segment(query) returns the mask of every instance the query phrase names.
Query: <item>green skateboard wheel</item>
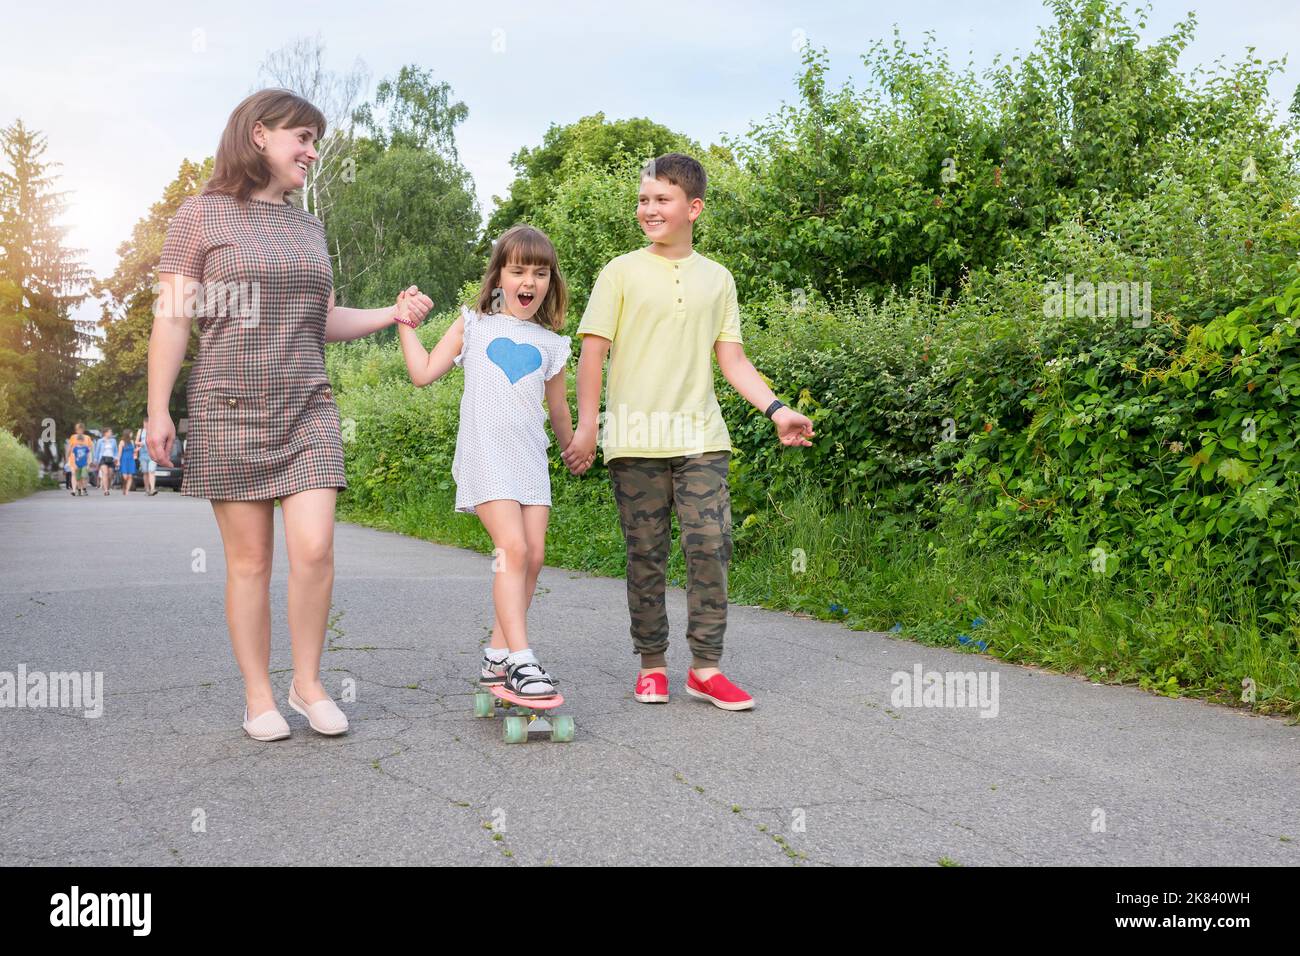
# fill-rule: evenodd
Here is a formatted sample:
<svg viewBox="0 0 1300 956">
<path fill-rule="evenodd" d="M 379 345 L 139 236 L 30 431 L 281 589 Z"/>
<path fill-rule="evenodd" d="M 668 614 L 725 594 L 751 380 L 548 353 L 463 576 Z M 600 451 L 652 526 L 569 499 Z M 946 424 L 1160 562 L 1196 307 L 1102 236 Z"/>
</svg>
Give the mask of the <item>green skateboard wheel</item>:
<svg viewBox="0 0 1300 956">
<path fill-rule="evenodd" d="M 574 720 L 571 715 L 554 716 L 551 720 L 551 740 L 557 742 L 572 742 L 574 734 Z"/>
<path fill-rule="evenodd" d="M 479 692 L 474 694 L 474 713 L 476 717 L 483 718 L 490 718 L 494 716 L 494 708 L 493 704 L 494 698 L 489 693 L 483 692 Z"/>
<path fill-rule="evenodd" d="M 504 739 L 506 743 L 521 743 L 527 740 L 527 719 L 519 716 L 507 716 L 504 721 Z"/>
</svg>

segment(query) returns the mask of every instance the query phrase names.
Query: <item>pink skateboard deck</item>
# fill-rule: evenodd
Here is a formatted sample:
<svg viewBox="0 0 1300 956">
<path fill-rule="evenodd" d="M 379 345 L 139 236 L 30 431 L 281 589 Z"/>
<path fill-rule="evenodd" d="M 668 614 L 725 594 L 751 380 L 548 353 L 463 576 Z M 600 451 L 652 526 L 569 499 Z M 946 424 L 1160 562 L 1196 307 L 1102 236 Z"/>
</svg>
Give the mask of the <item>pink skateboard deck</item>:
<svg viewBox="0 0 1300 956">
<path fill-rule="evenodd" d="M 552 696 L 537 698 L 529 698 L 521 697 L 508 690 L 505 685 L 487 685 L 486 690 L 494 696 L 513 705 L 535 710 L 543 710 L 552 709 L 563 704 L 565 699 L 558 692 Z"/>
<path fill-rule="evenodd" d="M 574 721 L 572 716 L 555 714 L 553 710 L 564 703 L 564 697 L 559 694 L 542 698 L 522 698 L 500 685 L 480 685 L 480 689 L 474 695 L 474 717 L 492 718 L 496 709 L 501 708 L 504 712 L 503 736 L 506 744 L 522 743 L 529 739 L 530 734 L 549 732 L 550 740 L 560 742 L 571 742 L 574 736 Z M 518 707 L 523 714 L 511 714 L 511 707 Z"/>
</svg>

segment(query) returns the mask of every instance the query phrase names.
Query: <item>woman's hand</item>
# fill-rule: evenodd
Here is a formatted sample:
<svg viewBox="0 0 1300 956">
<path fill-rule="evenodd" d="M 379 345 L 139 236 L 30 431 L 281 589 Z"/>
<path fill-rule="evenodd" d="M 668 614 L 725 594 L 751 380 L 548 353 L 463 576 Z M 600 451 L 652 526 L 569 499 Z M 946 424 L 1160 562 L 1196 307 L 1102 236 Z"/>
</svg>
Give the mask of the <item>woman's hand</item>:
<svg viewBox="0 0 1300 956">
<path fill-rule="evenodd" d="M 419 291 L 417 286 L 413 285 L 399 293 L 396 303 L 396 312 L 394 316 L 394 321 L 406 325 L 412 329 L 417 328 L 432 308 L 433 304 L 431 299 Z"/>
<path fill-rule="evenodd" d="M 176 435 L 174 425 L 168 413 L 156 413 L 150 415 L 149 424 L 146 436 L 146 442 L 150 457 L 156 462 L 166 467 L 175 467 L 170 458 L 170 451 Z"/>
</svg>

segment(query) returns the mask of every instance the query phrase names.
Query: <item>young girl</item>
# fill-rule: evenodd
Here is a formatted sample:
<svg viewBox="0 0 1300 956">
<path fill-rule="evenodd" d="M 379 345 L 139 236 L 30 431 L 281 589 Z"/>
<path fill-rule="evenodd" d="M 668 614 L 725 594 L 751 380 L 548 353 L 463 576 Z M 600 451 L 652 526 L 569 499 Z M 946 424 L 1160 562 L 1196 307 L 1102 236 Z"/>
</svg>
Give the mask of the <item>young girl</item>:
<svg viewBox="0 0 1300 956">
<path fill-rule="evenodd" d="M 494 600 L 496 616 L 490 645 L 485 649 L 480 678 L 483 684 L 503 684 L 520 697 L 547 697 L 555 694 L 555 682 L 542 668 L 527 640 L 526 615 L 544 559 L 544 544 L 551 500 L 543 396 L 548 408 L 551 427 L 561 448 L 566 448 L 574 436 L 564 372 L 570 353 L 570 339 L 557 334 L 566 316 L 567 293 L 550 240 L 538 229 L 522 225 L 507 230 L 496 242 L 474 311 L 465 308 L 429 354 L 420 343 L 411 325 L 399 324 L 399 334 L 409 375 L 416 386 L 425 386 L 448 372 L 453 364 L 465 368 L 457 444 L 452 470 L 457 485 L 456 511 L 478 515 L 494 544 Z"/>
<path fill-rule="evenodd" d="M 118 447 L 118 459 L 120 463 L 120 471 L 122 478 L 122 492 L 124 496 L 130 494 L 137 468 L 136 449 L 133 433 L 127 429 Z"/>
</svg>

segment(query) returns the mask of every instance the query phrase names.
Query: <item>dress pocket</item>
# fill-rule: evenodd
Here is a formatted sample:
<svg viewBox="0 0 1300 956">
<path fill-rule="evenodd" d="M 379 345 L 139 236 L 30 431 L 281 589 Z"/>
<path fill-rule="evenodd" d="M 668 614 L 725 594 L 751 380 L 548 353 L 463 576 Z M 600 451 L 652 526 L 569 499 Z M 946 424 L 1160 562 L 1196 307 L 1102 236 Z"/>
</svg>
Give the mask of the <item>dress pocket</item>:
<svg viewBox="0 0 1300 956">
<path fill-rule="evenodd" d="M 271 424 L 266 401 L 263 395 L 217 390 L 209 395 L 206 407 L 208 419 L 204 424 L 206 433 L 208 454 L 219 459 L 236 462 L 243 459 L 265 456 L 270 449 Z"/>
<path fill-rule="evenodd" d="M 333 447 L 341 445 L 341 423 L 339 411 L 330 384 L 326 381 L 319 383 L 313 383 L 304 398 L 299 419 L 299 437 L 307 445 L 317 447 Z"/>
</svg>

